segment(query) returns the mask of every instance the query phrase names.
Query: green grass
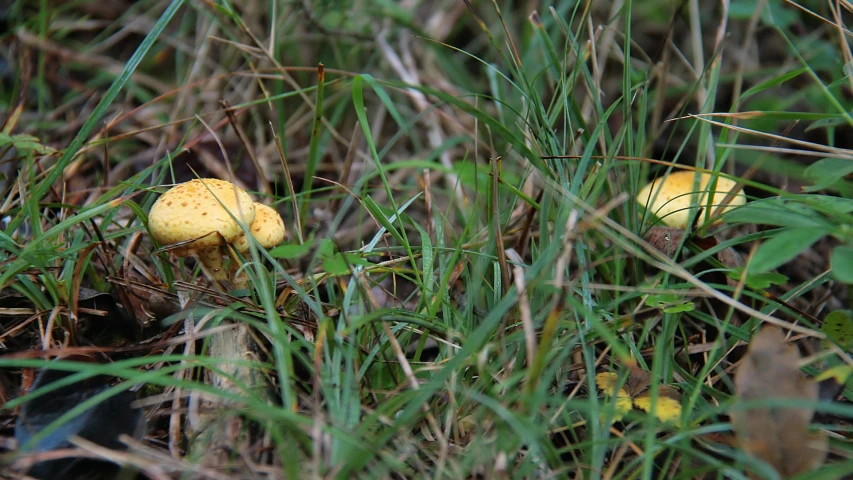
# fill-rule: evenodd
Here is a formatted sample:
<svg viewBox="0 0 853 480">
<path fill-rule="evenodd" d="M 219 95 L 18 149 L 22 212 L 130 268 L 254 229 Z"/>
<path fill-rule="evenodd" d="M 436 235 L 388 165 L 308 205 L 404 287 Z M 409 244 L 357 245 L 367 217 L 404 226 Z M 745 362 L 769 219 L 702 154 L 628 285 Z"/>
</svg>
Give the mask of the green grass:
<svg viewBox="0 0 853 480">
<path fill-rule="evenodd" d="M 558 1 L 542 6 L 537 16 L 519 2 L 414 2 L 411 10 L 392 2 L 313 1 L 307 2 L 141 2 L 119 18 L 73 6 L 14 4 L 6 15 L 13 31 L 29 32 L 32 69 L 0 81 L 0 111 L 24 113 L 7 121 L 0 151 L 14 166 L 3 182 L 0 291 L 18 294 L 23 307 L 0 298 L 4 327 L 0 365 L 17 390 L 23 370 L 49 365 L 41 348 L 101 347 L 92 362 L 54 361 L 50 367 L 78 372 L 66 382 L 106 373 L 122 380 L 112 393 L 141 384 L 150 426 L 145 443 L 167 455 L 170 425 L 184 429 L 199 394 L 220 396 L 268 437 L 251 432 L 251 461 L 269 466 L 268 478 L 322 476 L 341 478 L 746 478 L 745 471 L 770 472 L 733 446 L 727 412 L 735 403 L 731 374 L 755 328 L 768 320 L 822 336 L 818 319 L 850 305 L 846 282 L 853 283 L 853 190 L 849 178 L 851 103 L 843 53 L 849 49 L 824 2 L 801 2 L 819 18 L 777 0 L 733 2 L 725 24 L 719 6 L 694 2 L 585 2 Z M 219 294 L 191 262 L 178 262 L 149 239 L 146 212 L 168 185 L 203 173 L 233 175 L 284 215 L 288 230 L 287 247 L 247 254 L 248 291 Z M 700 235 L 719 234 L 717 247 L 684 240 L 685 257 L 669 259 L 642 240 L 655 219 L 633 200 L 639 188 L 655 177 L 688 166 L 741 180 L 752 203 L 727 215 L 725 225 L 699 228 Z M 263 347 L 242 363 L 271 380 L 270 392 L 242 385 L 237 392 L 217 390 L 206 382 L 204 370 L 224 373 L 222 360 L 206 355 L 205 342 L 179 336 L 203 321 L 249 324 Z M 613 404 L 595 388 L 594 375 L 607 370 L 625 375 L 630 358 L 650 374 L 653 400 L 661 384 L 674 386 L 682 395 L 683 420 L 676 428 L 637 410 L 613 423 Z M 849 388 L 837 399 L 818 402 L 824 429 L 834 432 L 828 464 L 807 478 L 832 478 L 853 470 L 846 417 L 852 416 Z M 130 334 L 79 309 L 80 287 L 111 293 L 127 311 Z M 849 361 L 842 337 L 830 343 L 802 341 L 808 348 L 831 352 L 809 362 L 809 374 Z M 152 320 L 145 313 L 153 291 L 181 300 L 184 311 Z M 185 456 L 169 474 L 183 479 L 197 462 L 190 436 L 178 436 L 173 456 Z M 735 246 L 747 261 L 743 284 L 727 283 L 737 272 L 716 260 L 716 251 Z M 10 399 L 1 415 L 11 416 L 24 401 L 50 393 L 44 389 Z M 226 99 L 248 139 L 240 139 L 218 103 Z M 21 52 L 8 46 L 13 33 L 4 37 L 4 59 L 17 66 Z M 219 472 L 249 472 L 237 454 Z M 23 133 L 60 152 L 50 157 L 24 139 Z M 57 62 L 57 48 L 80 52 L 78 61 Z M 86 63 L 86 55 L 107 57 L 113 69 Z M 95 31 L 80 26 L 88 14 L 103 21 Z M 134 463 L 145 471 L 158 461 L 141 454 Z M 124 27 L 125 17 L 146 20 L 145 27 Z M 83 328 L 94 322 L 108 341 Z"/>
</svg>

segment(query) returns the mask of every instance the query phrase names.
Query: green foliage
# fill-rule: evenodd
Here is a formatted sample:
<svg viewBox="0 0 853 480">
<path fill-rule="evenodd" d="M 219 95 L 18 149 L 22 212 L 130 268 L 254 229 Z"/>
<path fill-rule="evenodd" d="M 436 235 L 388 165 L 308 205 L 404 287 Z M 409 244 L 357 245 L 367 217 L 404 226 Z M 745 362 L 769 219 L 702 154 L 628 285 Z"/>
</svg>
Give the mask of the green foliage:
<svg viewBox="0 0 853 480">
<path fill-rule="evenodd" d="M 827 234 L 827 231 L 815 228 L 791 228 L 783 230 L 769 240 L 763 243 L 752 258 L 749 268 L 758 273 L 763 273 L 776 268 L 792 260 L 801 253 L 810 247 L 818 240 Z"/>
<path fill-rule="evenodd" d="M 832 188 L 846 176 L 853 173 L 853 163 L 846 159 L 830 158 L 826 158 L 817 161 L 809 166 L 804 172 L 807 179 L 814 183 L 804 188 L 804 192 L 814 192 Z"/>
<path fill-rule="evenodd" d="M 832 274 L 836 279 L 845 283 L 853 283 L 853 250 L 850 246 L 853 242 L 853 219 L 849 215 L 853 210 L 853 200 L 846 198 L 812 194 L 769 198 L 752 202 L 743 207 L 726 214 L 726 220 L 733 223 L 752 223 L 779 226 L 783 228 L 774 233 L 773 237 L 763 243 L 753 257 L 749 267 L 751 272 L 763 273 L 776 268 L 790 261 L 823 237 L 834 236 L 846 244 L 835 247 L 831 255 Z"/>
<path fill-rule="evenodd" d="M 655 295 L 649 295 L 645 302 L 647 306 L 661 309 L 666 313 L 672 314 L 692 311 L 695 307 L 694 302 L 688 301 L 684 301 L 682 297 L 672 294 L 659 294 Z"/>
<path fill-rule="evenodd" d="M 785 285 L 789 280 L 788 276 L 774 272 L 754 273 L 750 270 L 744 283 L 751 288 L 760 290 L 769 288 L 774 285 Z M 729 277 L 736 281 L 740 281 L 742 277 L 744 269 L 740 268 L 728 273 Z"/>
<path fill-rule="evenodd" d="M 308 243 L 303 244 L 294 244 L 282 245 L 275 247 L 268 252 L 273 258 L 282 259 L 293 259 L 300 258 L 306 255 L 314 248 L 312 244 Z"/>
<path fill-rule="evenodd" d="M 833 250 L 830 259 L 830 264 L 832 268 L 832 276 L 839 281 L 849 284 L 853 284 L 853 245 L 836 246 Z"/>
<path fill-rule="evenodd" d="M 0 132 L 0 150 L 8 148 L 14 148 L 20 152 L 25 154 L 29 152 L 40 155 L 49 155 L 55 153 L 57 150 L 39 143 L 39 139 L 32 135 L 22 134 L 10 135 L 5 132 Z"/>
<path fill-rule="evenodd" d="M 819 329 L 842 347 L 848 349 L 853 348 L 853 313 L 849 310 L 836 310 L 827 315 Z"/>
<path fill-rule="evenodd" d="M 357 254 L 342 252 L 334 252 L 334 244 L 328 239 L 324 239 L 318 248 L 318 257 L 321 262 L 323 270 L 328 273 L 334 275 L 342 275 L 351 272 L 352 266 L 368 266 L 370 263 Z"/>
<path fill-rule="evenodd" d="M 798 14 L 794 9 L 786 8 L 784 0 L 769 0 L 765 3 L 765 7 L 761 11 L 761 19 L 763 24 L 774 26 L 781 28 L 789 28 L 794 22 L 798 20 Z M 759 2 L 752 0 L 735 0 L 731 2 L 729 13 L 730 18 L 744 20 L 751 18 L 759 7 Z"/>
</svg>

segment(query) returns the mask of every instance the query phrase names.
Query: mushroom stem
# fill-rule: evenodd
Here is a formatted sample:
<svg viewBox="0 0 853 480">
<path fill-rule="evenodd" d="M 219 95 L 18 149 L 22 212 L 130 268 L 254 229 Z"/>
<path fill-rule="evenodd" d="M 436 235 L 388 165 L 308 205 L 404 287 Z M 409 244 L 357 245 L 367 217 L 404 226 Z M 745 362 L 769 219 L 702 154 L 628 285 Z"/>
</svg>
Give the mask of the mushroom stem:
<svg viewBox="0 0 853 480">
<path fill-rule="evenodd" d="M 198 259 L 206 271 L 213 280 L 219 281 L 223 281 L 228 279 L 224 265 L 222 248 L 218 246 L 213 246 L 200 250 L 197 254 Z"/>
</svg>

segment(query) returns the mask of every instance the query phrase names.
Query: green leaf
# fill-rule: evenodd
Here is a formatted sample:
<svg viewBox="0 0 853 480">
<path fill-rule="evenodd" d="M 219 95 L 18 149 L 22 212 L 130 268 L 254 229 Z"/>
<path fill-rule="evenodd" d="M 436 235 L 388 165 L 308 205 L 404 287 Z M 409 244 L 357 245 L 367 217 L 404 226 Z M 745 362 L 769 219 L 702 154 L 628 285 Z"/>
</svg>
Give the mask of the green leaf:
<svg viewBox="0 0 853 480">
<path fill-rule="evenodd" d="M 435 273 L 433 271 L 435 263 L 434 251 L 431 240 L 427 232 L 417 223 L 412 224 L 418 231 L 420 235 L 422 245 L 421 249 L 422 259 L 423 281 L 422 289 L 424 298 L 424 304 L 429 305 L 434 294 Z"/>
<path fill-rule="evenodd" d="M 669 314 L 685 312 L 693 311 L 695 308 L 694 302 L 685 302 L 680 304 L 674 305 L 663 309 L 663 312 Z"/>
<path fill-rule="evenodd" d="M 742 102 L 747 98 L 770 88 L 772 88 L 782 84 L 808 71 L 805 67 L 784 73 L 775 77 L 771 78 L 756 85 L 747 90 L 741 97 Z M 733 7 L 737 3 L 750 3 L 746 8 L 749 13 L 747 18 L 751 17 L 754 11 L 754 2 L 750 1 L 751 2 L 732 2 Z"/>
<path fill-rule="evenodd" d="M 822 324 L 819 330 L 841 346 L 846 349 L 853 347 L 853 311 L 849 310 L 836 310 L 827 315 Z"/>
<path fill-rule="evenodd" d="M 784 285 L 789 281 L 788 277 L 782 274 L 774 272 L 756 273 L 751 273 L 750 271 L 744 283 L 751 288 L 761 290 L 769 288 L 773 285 Z M 743 272 L 743 268 L 738 268 L 728 273 L 729 277 L 739 282 Z"/>
<path fill-rule="evenodd" d="M 27 151 L 32 151 L 41 155 L 48 155 L 57 151 L 50 147 L 41 144 L 38 138 L 32 135 L 22 134 L 10 135 L 4 132 L 0 132 L 0 150 L 10 146 L 18 150 Z"/>
<path fill-rule="evenodd" d="M 747 223 L 799 228 L 828 228 L 832 226 L 825 218 L 810 207 L 800 202 L 775 197 L 751 202 L 743 206 L 726 213 L 723 218 L 728 223 Z"/>
<path fill-rule="evenodd" d="M 322 268 L 324 271 L 333 275 L 341 275 L 345 274 L 349 272 L 349 267 L 344 257 L 337 255 L 333 255 L 335 256 L 324 258 L 322 261 Z"/>
<path fill-rule="evenodd" d="M 325 272 L 334 275 L 342 275 L 347 274 L 351 271 L 351 267 L 356 265 L 367 266 L 371 263 L 354 253 L 337 253 L 331 256 L 323 258 L 322 263 L 322 267 Z"/>
<path fill-rule="evenodd" d="M 453 170 L 459 180 L 463 185 L 483 191 L 488 191 L 490 173 L 488 168 L 475 162 L 467 158 L 453 163 Z"/>
<path fill-rule="evenodd" d="M 311 251 L 313 245 L 309 243 L 301 244 L 297 244 L 281 245 L 274 248 L 269 251 L 270 255 L 274 258 L 281 259 L 293 259 L 302 257 Z"/>
<path fill-rule="evenodd" d="M 808 201 L 810 205 L 819 210 L 832 216 L 837 215 L 844 215 L 853 212 L 853 199 L 845 198 L 836 196 L 811 194 L 809 195 L 804 195 L 804 200 Z"/>
<path fill-rule="evenodd" d="M 830 262 L 832 269 L 832 274 L 834 278 L 842 282 L 850 284 L 853 283 L 853 246 L 847 245 L 842 245 L 834 248 L 830 257 Z"/>
<path fill-rule="evenodd" d="M 759 5 L 763 5 L 761 12 L 761 18 L 764 25 L 786 28 L 799 19 L 796 10 L 790 8 L 786 8 L 783 1 L 779 0 L 771 0 L 762 4 L 755 0 L 732 0 L 729 10 L 729 17 L 734 20 L 747 20 L 751 19 Z"/>
<path fill-rule="evenodd" d="M 847 116 L 838 114 L 827 118 L 823 118 L 815 121 L 810 124 L 806 127 L 805 131 L 808 132 L 813 130 L 824 129 L 828 127 L 833 127 L 843 125 L 847 123 Z"/>
<path fill-rule="evenodd" d="M 389 114 L 392 116 L 399 126 L 403 126 L 407 123 L 403 116 L 399 111 L 394 101 L 387 92 L 380 82 L 375 79 L 372 75 L 364 73 L 359 76 L 369 85 L 380 100 L 387 109 Z"/>
<path fill-rule="evenodd" d="M 656 294 L 654 295 L 649 295 L 645 302 L 646 306 L 654 308 L 658 308 L 662 306 L 671 304 L 680 301 L 683 297 L 673 294 Z"/>
<path fill-rule="evenodd" d="M 376 203 L 368 194 L 363 201 L 363 205 L 382 226 L 390 234 L 398 241 L 404 245 L 408 245 L 399 230 L 392 224 L 395 220 L 403 224 L 399 217 L 393 210 L 389 210 Z M 386 211 L 391 214 L 386 216 Z"/>
<path fill-rule="evenodd" d="M 330 239 L 326 238 L 321 241 L 317 251 L 317 256 L 321 258 L 330 256 L 334 254 L 335 248 L 335 243 Z"/>
<path fill-rule="evenodd" d="M 326 272 L 333 275 L 342 275 L 350 273 L 352 266 L 368 266 L 372 264 L 356 253 L 335 252 L 336 246 L 332 240 L 327 238 L 322 240 L 318 246 L 317 257 L 321 262 L 321 268 Z"/>
<path fill-rule="evenodd" d="M 842 385 L 846 384 L 853 371 L 853 366 L 848 365 L 840 365 L 830 368 L 816 376 L 815 381 L 822 382 L 829 379 L 834 379 L 835 382 Z"/>
<path fill-rule="evenodd" d="M 832 186 L 847 175 L 853 173 L 853 162 L 847 159 L 831 158 L 824 158 L 812 164 L 804 170 L 805 176 L 815 184 L 802 189 L 806 192 L 812 192 L 822 190 Z"/>
<path fill-rule="evenodd" d="M 686 302 L 682 300 L 685 297 L 674 294 L 659 294 L 655 295 L 651 295 L 646 299 L 645 304 L 650 307 L 662 309 L 664 313 L 677 313 L 691 311 L 695 309 L 695 305 L 694 302 Z"/>
<path fill-rule="evenodd" d="M 755 12 L 756 4 L 756 0 L 732 0 L 729 9 L 729 18 L 733 20 L 749 20 Z"/>
<path fill-rule="evenodd" d="M 749 267 L 749 271 L 759 273 L 770 271 L 790 261 L 825 235 L 828 231 L 817 228 L 795 228 L 786 230 L 762 244 L 752 258 Z"/>
<path fill-rule="evenodd" d="M 765 4 L 765 8 L 762 12 L 762 20 L 765 24 L 784 29 L 789 27 L 798 20 L 798 13 L 796 9 L 788 8 L 785 4 L 785 2 L 778 1 L 770 1 Z"/>
</svg>

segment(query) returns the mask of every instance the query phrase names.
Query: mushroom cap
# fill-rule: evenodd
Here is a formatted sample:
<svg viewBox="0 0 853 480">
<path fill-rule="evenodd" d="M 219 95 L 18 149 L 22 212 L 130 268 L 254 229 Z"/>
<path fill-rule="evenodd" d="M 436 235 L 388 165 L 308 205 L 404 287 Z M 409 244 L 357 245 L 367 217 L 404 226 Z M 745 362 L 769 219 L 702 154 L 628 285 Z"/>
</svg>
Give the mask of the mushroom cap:
<svg viewBox="0 0 853 480">
<path fill-rule="evenodd" d="M 282 218 L 276 210 L 270 207 L 260 203 L 255 203 L 255 218 L 249 228 L 249 232 L 262 248 L 271 248 L 278 245 L 283 241 L 286 231 Z M 244 253 L 249 250 L 249 242 L 242 231 L 239 237 L 232 244 L 237 251 Z"/>
<path fill-rule="evenodd" d="M 255 217 L 255 205 L 248 193 L 229 182 L 217 179 L 194 179 L 188 182 L 177 185 L 159 197 L 149 212 L 149 229 L 153 238 L 163 245 L 169 245 L 197 239 L 172 251 L 177 255 L 187 256 L 192 252 L 233 242 L 242 234 L 242 228 L 237 219 L 250 225 Z"/>
<path fill-rule="evenodd" d="M 696 176 L 700 176 L 698 187 L 699 191 L 697 206 L 701 207 L 708 204 L 708 185 L 713 175 L 706 173 L 698 173 L 691 171 L 678 171 L 663 178 L 662 185 L 658 183 L 662 179 L 656 179 L 641 189 L 636 198 L 637 202 L 645 207 L 669 226 L 683 229 L 687 228 L 694 188 L 694 180 Z M 723 177 L 718 177 L 715 190 L 711 199 L 712 209 L 716 211 L 716 208 L 736 186 L 737 182 Z M 724 213 L 731 209 L 746 203 L 746 198 L 742 191 L 734 196 L 720 213 Z M 714 221 L 715 224 L 721 222 L 719 218 Z"/>
</svg>

